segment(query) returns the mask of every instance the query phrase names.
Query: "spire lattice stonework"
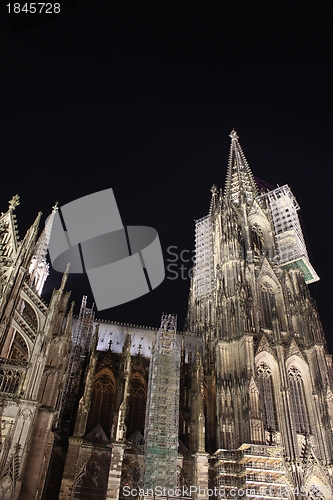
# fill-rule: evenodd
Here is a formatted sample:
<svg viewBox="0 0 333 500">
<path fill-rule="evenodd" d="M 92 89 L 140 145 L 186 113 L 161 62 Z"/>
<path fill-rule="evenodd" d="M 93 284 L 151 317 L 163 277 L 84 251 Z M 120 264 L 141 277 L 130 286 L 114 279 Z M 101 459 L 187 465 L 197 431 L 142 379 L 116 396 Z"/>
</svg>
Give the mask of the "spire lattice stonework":
<svg viewBox="0 0 333 500">
<path fill-rule="evenodd" d="M 225 189 L 225 197 L 234 203 L 239 204 L 242 198 L 248 203 L 252 202 L 257 197 L 258 193 L 255 181 L 249 165 L 238 140 L 238 135 L 234 129 L 230 134 L 231 142 Z"/>
<path fill-rule="evenodd" d="M 49 274 L 49 265 L 46 258 L 47 256 L 48 245 L 49 245 L 52 227 L 55 214 L 58 209 L 58 201 L 52 208 L 52 212 L 48 218 L 46 222 L 45 227 L 40 236 L 35 246 L 29 269 L 29 273 L 31 277 L 31 284 L 35 289 L 39 295 L 41 295 L 45 282 Z"/>
</svg>

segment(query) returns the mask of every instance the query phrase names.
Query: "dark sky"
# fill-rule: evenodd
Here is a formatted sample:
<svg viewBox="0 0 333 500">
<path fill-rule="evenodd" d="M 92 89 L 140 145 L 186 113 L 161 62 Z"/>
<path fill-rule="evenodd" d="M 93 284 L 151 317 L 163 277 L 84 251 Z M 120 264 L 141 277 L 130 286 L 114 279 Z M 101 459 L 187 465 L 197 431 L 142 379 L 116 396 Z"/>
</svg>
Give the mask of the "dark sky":
<svg viewBox="0 0 333 500">
<path fill-rule="evenodd" d="M 332 40 L 329 12 L 326 7 L 294 2 L 294 11 L 277 3 L 233 3 L 224 8 L 175 6 L 168 3 L 152 6 L 109 0 L 81 0 L 60 17 L 34 27 L 19 29 L 8 18 L 4 1 L 0 9 L 1 77 L 1 210 L 7 210 L 7 200 L 19 192 L 22 204 L 16 209 L 21 237 L 41 209 L 44 221 L 56 199 L 61 205 L 87 194 L 113 187 L 124 225 L 144 225 L 154 227 L 158 232 L 167 259 L 169 246 L 192 251 L 194 242 L 194 221 L 208 213 L 212 184 L 224 186 L 230 139 L 227 134 L 235 127 L 254 175 L 273 185 L 289 184 L 301 206 L 300 215 L 311 260 L 321 280 L 309 287 L 317 302 L 327 337 L 332 337 L 331 297 L 332 269 L 331 193 L 332 175 L 331 147 L 332 125 Z M 162 311 L 179 314 L 178 326 L 181 330 L 187 308 L 188 279 L 166 280 L 157 290 L 126 305 L 97 313 L 99 318 L 157 327 Z M 89 295 L 89 306 L 93 300 L 87 279 L 73 274 L 67 282 L 78 308 L 82 294 Z M 59 275 L 53 271 L 45 287 L 46 297 L 59 282 Z"/>
</svg>

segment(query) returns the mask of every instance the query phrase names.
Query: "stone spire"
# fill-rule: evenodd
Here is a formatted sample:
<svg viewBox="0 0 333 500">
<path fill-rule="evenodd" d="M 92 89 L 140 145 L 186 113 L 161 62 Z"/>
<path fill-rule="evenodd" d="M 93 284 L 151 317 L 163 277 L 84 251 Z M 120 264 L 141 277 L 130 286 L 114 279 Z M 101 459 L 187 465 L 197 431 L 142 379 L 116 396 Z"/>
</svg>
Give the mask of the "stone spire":
<svg viewBox="0 0 333 500">
<path fill-rule="evenodd" d="M 214 215 L 217 209 L 219 200 L 219 191 L 216 185 L 213 185 L 211 189 L 212 196 L 211 201 L 209 213 L 210 215 Z"/>
<path fill-rule="evenodd" d="M 229 135 L 231 138 L 231 143 L 226 180 L 225 189 L 225 197 L 230 201 L 238 205 L 242 199 L 247 203 L 251 203 L 258 193 L 254 178 L 248 163 L 238 140 L 238 136 L 235 130 L 232 131 Z"/>
<path fill-rule="evenodd" d="M 54 206 L 51 214 L 48 218 L 45 224 L 45 227 L 40 236 L 35 246 L 29 268 L 29 273 L 31 277 L 31 284 L 35 289 L 38 294 L 41 295 L 45 282 L 49 274 L 49 265 L 47 262 L 46 257 L 52 228 L 54 217 L 58 208 L 58 202 L 56 202 Z"/>
<path fill-rule="evenodd" d="M 19 196 L 15 195 L 9 202 L 9 207 L 7 213 L 0 213 L 0 262 L 7 267 L 6 263 L 12 262 L 16 257 L 19 244 L 18 239 L 19 241 L 17 228 L 16 217 L 13 212 L 19 204 Z"/>
</svg>

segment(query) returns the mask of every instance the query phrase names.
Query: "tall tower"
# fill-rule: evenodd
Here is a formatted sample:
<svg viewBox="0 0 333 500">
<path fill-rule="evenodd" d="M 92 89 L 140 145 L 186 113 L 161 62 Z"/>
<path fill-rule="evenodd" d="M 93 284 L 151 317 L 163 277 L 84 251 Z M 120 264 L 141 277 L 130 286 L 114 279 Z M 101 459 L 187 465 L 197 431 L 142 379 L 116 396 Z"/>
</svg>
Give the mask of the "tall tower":
<svg viewBox="0 0 333 500">
<path fill-rule="evenodd" d="M 48 270 L 45 258 L 49 223 L 36 245 L 40 213 L 22 241 L 17 237 L 16 220 L 13 212 L 19 204 L 19 198 L 16 194 L 9 203 L 9 211 L 0 215 L 0 375 L 0 497 L 5 500 L 18 499 L 31 500 L 41 498 L 52 449 L 55 441 L 54 430 L 61 407 L 62 391 L 67 365 L 67 354 L 71 345 L 72 317 L 72 308 L 66 318 L 66 311 L 70 294 L 64 290 L 67 277 L 65 273 L 59 290 L 54 290 L 49 307 L 41 300 L 40 295 Z"/>
<path fill-rule="evenodd" d="M 303 493 L 320 490 L 325 498 L 332 498 L 333 425 L 332 358 L 327 352 L 325 340 L 316 309 L 306 285 L 319 279 L 310 263 L 297 213 L 299 207 L 288 185 L 260 194 L 236 133 L 233 129 L 224 193 L 213 186 L 211 204 L 209 214 L 196 222 L 196 259 L 190 293 L 187 323 L 190 330 L 203 338 L 206 435 L 207 452 L 215 451 L 214 481 L 216 486 L 228 488 L 234 487 L 254 489 L 256 496 L 272 486 L 276 498 L 301 498 Z"/>
<path fill-rule="evenodd" d="M 179 383 L 180 361 L 180 349 L 176 337 L 176 317 L 171 315 L 163 315 L 151 359 L 148 390 L 145 432 L 145 476 L 144 483 L 145 489 L 153 491 L 156 487 L 177 488 L 178 431 L 179 421 Z"/>
</svg>

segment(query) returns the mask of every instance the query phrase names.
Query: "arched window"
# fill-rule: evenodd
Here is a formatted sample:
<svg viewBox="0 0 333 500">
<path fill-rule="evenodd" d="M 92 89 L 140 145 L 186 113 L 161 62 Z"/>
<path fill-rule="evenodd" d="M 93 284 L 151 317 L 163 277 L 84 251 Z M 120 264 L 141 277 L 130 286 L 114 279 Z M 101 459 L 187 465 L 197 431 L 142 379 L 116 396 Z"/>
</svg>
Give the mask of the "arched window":
<svg viewBox="0 0 333 500">
<path fill-rule="evenodd" d="M 22 372 L 18 370 L 12 369 L 7 369 L 5 368 L 0 370 L 0 392 L 5 392 L 14 394 L 17 392 L 22 375 Z"/>
<path fill-rule="evenodd" d="M 80 475 L 76 483 L 73 498 L 73 500 L 104 500 L 106 495 L 106 482 L 105 473 L 102 468 L 98 461 L 94 459 L 90 459 L 85 468 Z"/>
<path fill-rule="evenodd" d="M 263 413 L 264 421 L 264 426 L 266 430 L 278 431 L 278 422 L 276 404 L 274 391 L 273 380 L 271 370 L 268 365 L 262 362 L 257 368 L 258 376 L 258 380 L 259 390 L 262 398 L 264 415 Z"/>
<path fill-rule="evenodd" d="M 100 375 L 97 374 L 93 387 L 90 410 L 89 412 L 86 430 L 87 434 L 95 428 L 99 423 L 109 439 L 110 436 L 111 427 L 112 421 L 115 390 L 115 384 L 111 374 L 105 372 Z"/>
<path fill-rule="evenodd" d="M 309 417 L 306 401 L 304 386 L 304 384 L 300 370 L 295 366 L 291 366 L 288 371 L 288 381 L 289 385 L 291 402 L 293 417 L 294 422 L 297 433 L 305 433 L 303 432 L 311 433 Z"/>
<path fill-rule="evenodd" d="M 321 491 L 317 486 L 313 485 L 310 488 L 308 495 L 309 496 L 309 500 L 313 500 L 324 499 L 324 497 Z"/>
<path fill-rule="evenodd" d="M 262 228 L 257 224 L 253 224 L 252 229 L 252 239 L 253 249 L 256 254 L 259 255 L 263 254 L 265 250 L 264 238 Z"/>
<path fill-rule="evenodd" d="M 22 310 L 21 315 L 22 313 L 22 316 L 33 329 L 35 331 L 37 331 L 38 325 L 38 320 L 35 312 L 32 306 L 27 301 L 23 301 Z"/>
<path fill-rule="evenodd" d="M 0 499 L 3 500 L 9 500 L 12 498 L 13 488 L 13 483 L 11 477 L 10 478 L 8 474 L 7 476 L 3 477 L 0 482 Z"/>
<path fill-rule="evenodd" d="M 22 336 L 18 331 L 15 331 L 14 336 L 14 337 L 9 355 L 9 358 L 18 360 L 25 361 L 27 362 L 29 358 L 29 353 L 27 344 L 25 340 Z"/>
<path fill-rule="evenodd" d="M 259 417 L 259 412 L 258 395 L 258 391 L 257 387 L 255 383 L 252 378 L 249 389 L 250 402 L 251 416 L 254 417 Z"/>
<path fill-rule="evenodd" d="M 245 245 L 243 235 L 241 229 L 242 228 L 238 228 L 237 234 L 238 236 L 239 249 L 240 253 L 240 258 L 245 259 Z"/>
<path fill-rule="evenodd" d="M 122 469 L 121 482 L 120 490 L 119 495 L 119 500 L 127 500 L 128 494 L 124 488 L 126 486 L 131 489 L 136 489 L 143 488 L 143 477 L 144 473 L 143 468 L 143 463 L 138 460 L 130 455 L 130 457 L 124 457 Z"/>
<path fill-rule="evenodd" d="M 265 327 L 271 329 L 272 327 L 272 320 L 276 313 L 276 302 L 274 292 L 272 287 L 267 283 L 263 283 L 261 289 L 262 311 L 262 316 L 263 322 Z"/>
<path fill-rule="evenodd" d="M 134 431 L 139 430 L 143 436 L 144 432 L 146 403 L 147 394 L 145 386 L 141 378 L 142 377 L 135 377 L 135 375 L 132 379 L 131 384 L 129 400 L 128 414 L 127 419 L 127 436 L 129 437 Z"/>
</svg>

